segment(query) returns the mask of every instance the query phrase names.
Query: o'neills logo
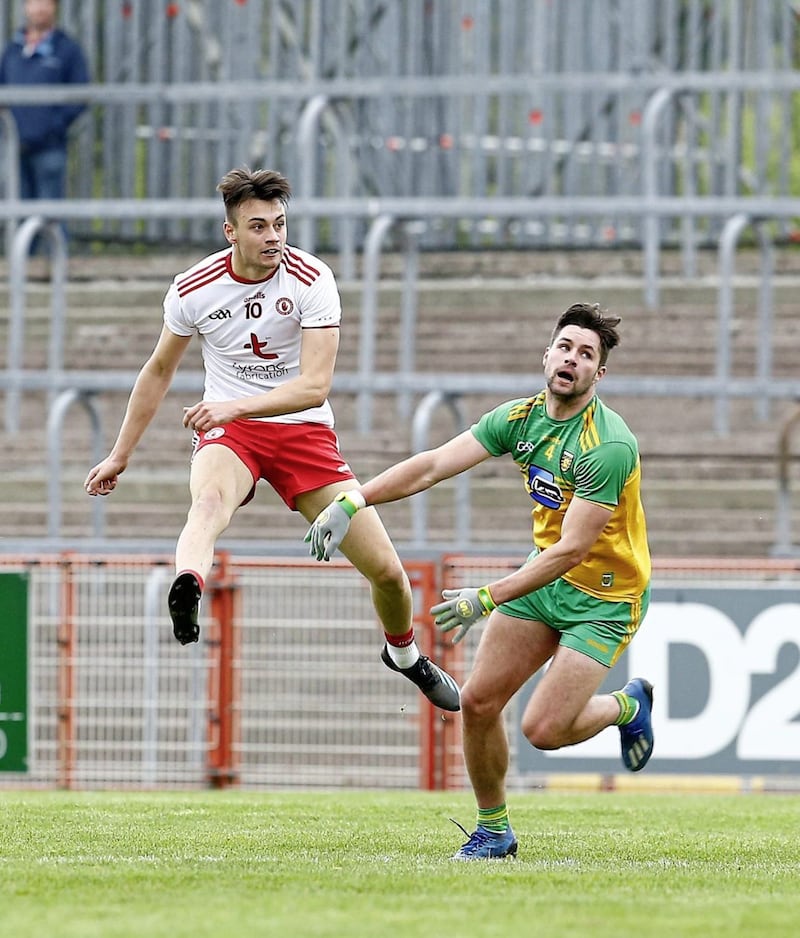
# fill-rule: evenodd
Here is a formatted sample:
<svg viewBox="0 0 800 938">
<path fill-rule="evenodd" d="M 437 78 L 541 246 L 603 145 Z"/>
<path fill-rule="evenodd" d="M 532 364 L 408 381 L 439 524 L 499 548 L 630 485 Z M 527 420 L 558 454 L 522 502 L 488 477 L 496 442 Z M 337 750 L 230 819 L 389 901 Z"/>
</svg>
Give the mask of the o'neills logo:
<svg viewBox="0 0 800 938">
<path fill-rule="evenodd" d="M 203 434 L 203 439 L 207 441 L 217 439 L 221 437 L 226 433 L 224 427 L 215 427 L 208 431 Z"/>
<path fill-rule="evenodd" d="M 294 305 L 293 301 L 287 297 L 281 297 L 276 301 L 275 306 L 276 312 L 281 315 L 284 316 L 290 315 L 293 311 Z"/>
</svg>

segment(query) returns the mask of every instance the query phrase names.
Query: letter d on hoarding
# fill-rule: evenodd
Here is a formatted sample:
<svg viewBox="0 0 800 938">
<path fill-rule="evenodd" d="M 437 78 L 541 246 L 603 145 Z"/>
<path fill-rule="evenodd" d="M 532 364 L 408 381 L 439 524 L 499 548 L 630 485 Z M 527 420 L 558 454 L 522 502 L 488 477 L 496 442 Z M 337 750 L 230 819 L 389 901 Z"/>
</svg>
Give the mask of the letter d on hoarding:
<svg viewBox="0 0 800 938">
<path fill-rule="evenodd" d="M 706 757 L 722 751 L 735 739 L 747 710 L 750 697 L 750 679 L 742 633 L 735 623 L 721 610 L 713 606 L 690 602 L 682 603 L 658 602 L 651 605 L 644 626 L 631 644 L 629 666 L 630 674 L 645 674 L 658 690 L 657 730 L 658 736 L 657 753 L 660 758 L 693 760 Z M 678 671 L 669 672 L 670 645 L 688 645 L 702 653 L 708 670 L 708 685 L 699 686 Z M 695 715 L 689 717 L 669 716 L 677 710 L 688 710 Z M 674 706 L 674 696 L 680 696 L 680 707 Z"/>
</svg>

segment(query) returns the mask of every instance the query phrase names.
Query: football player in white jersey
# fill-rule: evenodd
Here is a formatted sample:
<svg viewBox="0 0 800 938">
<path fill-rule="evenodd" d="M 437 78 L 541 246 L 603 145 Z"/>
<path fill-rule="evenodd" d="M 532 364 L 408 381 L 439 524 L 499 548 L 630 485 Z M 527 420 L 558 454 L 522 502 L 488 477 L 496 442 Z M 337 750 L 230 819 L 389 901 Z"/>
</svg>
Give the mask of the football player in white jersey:
<svg viewBox="0 0 800 938">
<path fill-rule="evenodd" d="M 196 434 L 190 472 L 191 507 L 176 546 L 176 576 L 167 598 L 175 638 L 184 645 L 199 640 L 198 614 L 204 583 L 212 566 L 215 543 L 230 523 L 235 511 L 252 499 L 257 482 L 264 478 L 290 507 L 311 522 L 339 493 L 353 488 L 354 476 L 339 451 L 329 397 L 338 347 L 341 304 L 333 273 L 322 260 L 287 243 L 287 207 L 291 193 L 289 182 L 276 171 L 239 168 L 227 173 L 218 184 L 225 208 L 224 233 L 229 245 L 176 276 L 164 299 L 164 325 L 153 352 L 138 373 L 116 441 L 107 457 L 89 471 L 84 488 L 89 495 L 110 495 L 161 403 L 191 339 L 196 335 L 201 344 L 205 373 L 204 399 L 184 408 L 183 424 Z M 419 652 L 414 638 L 411 588 L 405 571 L 374 507 L 357 515 L 340 549 L 370 583 L 373 602 L 386 637 L 381 657 L 385 665 L 409 678 L 437 707 L 454 712 L 460 709 L 460 690 L 452 677 Z"/>
</svg>

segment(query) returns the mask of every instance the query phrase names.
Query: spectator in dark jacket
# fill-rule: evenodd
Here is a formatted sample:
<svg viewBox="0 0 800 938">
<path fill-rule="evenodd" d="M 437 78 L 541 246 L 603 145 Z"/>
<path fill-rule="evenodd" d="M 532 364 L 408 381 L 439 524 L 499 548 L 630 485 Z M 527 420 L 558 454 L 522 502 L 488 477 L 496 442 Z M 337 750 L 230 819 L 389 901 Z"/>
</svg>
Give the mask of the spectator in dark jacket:
<svg viewBox="0 0 800 938">
<path fill-rule="evenodd" d="M 0 59 L 0 84 L 19 85 L 81 84 L 89 82 L 89 70 L 80 44 L 57 26 L 58 0 L 24 0 L 25 22 L 5 48 Z M 70 126 L 87 105 L 64 104 L 20 105 L 11 108 L 18 130 L 20 146 L 20 194 L 23 199 L 64 198 L 66 185 L 67 151 L 67 134 Z"/>
</svg>

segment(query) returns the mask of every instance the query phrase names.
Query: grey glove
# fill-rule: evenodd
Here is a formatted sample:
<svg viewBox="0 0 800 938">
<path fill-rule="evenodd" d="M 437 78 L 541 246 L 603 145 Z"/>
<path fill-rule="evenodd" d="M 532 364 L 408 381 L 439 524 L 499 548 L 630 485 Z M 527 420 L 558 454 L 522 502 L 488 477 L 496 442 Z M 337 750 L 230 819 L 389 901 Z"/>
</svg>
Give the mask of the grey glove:
<svg viewBox="0 0 800 938">
<path fill-rule="evenodd" d="M 474 623 L 491 612 L 496 606 L 488 587 L 464 588 L 456 590 L 445 590 L 441 593 L 445 601 L 432 607 L 429 612 L 434 618 L 434 622 L 441 632 L 448 632 L 455 628 L 459 629 L 453 639 L 453 644 L 459 643 Z"/>
<path fill-rule="evenodd" d="M 348 493 L 342 492 L 318 515 L 304 537 L 304 542 L 310 542 L 310 555 L 314 557 L 319 561 L 329 561 L 340 545 L 347 533 L 352 517 L 363 505 L 359 505 L 353 500 L 353 496 L 358 496 L 363 503 L 363 497 L 358 493 Z"/>
</svg>

